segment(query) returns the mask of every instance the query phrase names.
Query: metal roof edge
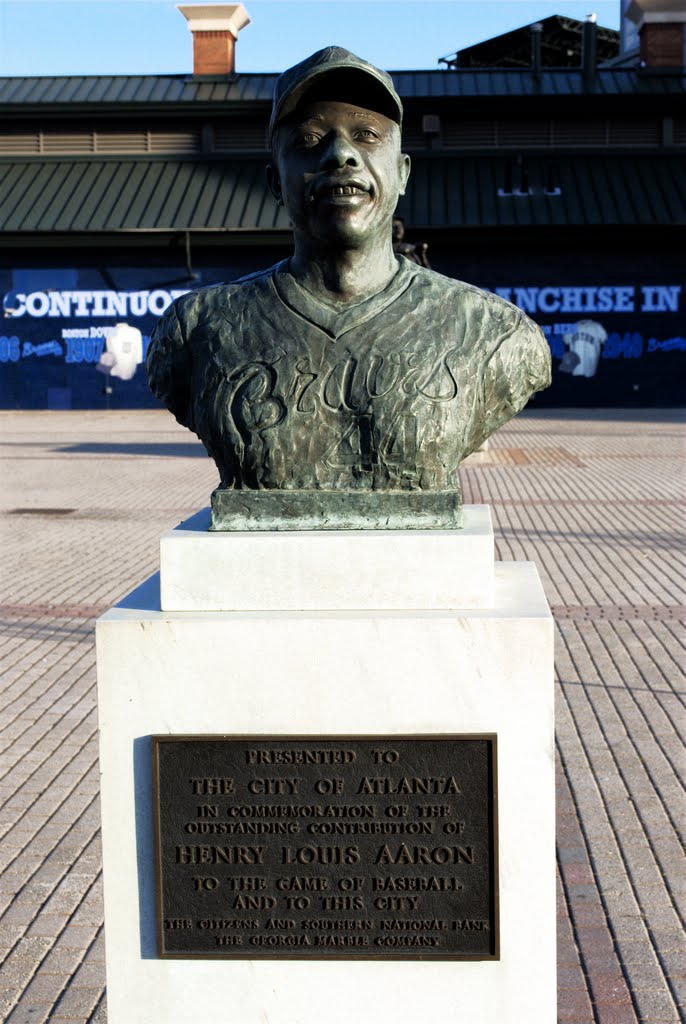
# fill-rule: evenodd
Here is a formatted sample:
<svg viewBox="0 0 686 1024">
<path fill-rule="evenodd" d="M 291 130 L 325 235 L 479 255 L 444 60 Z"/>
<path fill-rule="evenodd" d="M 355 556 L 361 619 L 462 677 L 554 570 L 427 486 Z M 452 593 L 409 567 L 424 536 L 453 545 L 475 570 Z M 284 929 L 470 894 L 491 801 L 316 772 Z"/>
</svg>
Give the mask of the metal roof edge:
<svg viewBox="0 0 686 1024">
<path fill-rule="evenodd" d="M 271 87 L 277 73 L 246 72 L 224 80 L 206 81 L 184 74 L 150 75 L 56 76 L 0 76 L 0 108 L 25 112 L 55 111 L 96 108 L 104 112 L 132 110 L 160 111 L 191 107 L 195 111 L 229 105 L 235 109 L 242 106 L 248 109 L 271 103 Z M 583 79 L 582 67 L 574 68 L 545 68 L 538 79 L 529 68 L 395 70 L 390 73 L 399 84 L 404 99 L 452 99 L 477 94 L 478 98 L 521 95 L 526 97 L 577 94 L 577 86 Z M 600 88 L 579 91 L 585 95 L 612 94 L 611 83 L 621 85 L 618 93 L 647 92 L 653 86 L 657 92 L 681 91 L 686 81 L 686 68 L 665 70 L 658 75 L 639 66 L 625 67 L 598 66 L 595 76 Z"/>
</svg>

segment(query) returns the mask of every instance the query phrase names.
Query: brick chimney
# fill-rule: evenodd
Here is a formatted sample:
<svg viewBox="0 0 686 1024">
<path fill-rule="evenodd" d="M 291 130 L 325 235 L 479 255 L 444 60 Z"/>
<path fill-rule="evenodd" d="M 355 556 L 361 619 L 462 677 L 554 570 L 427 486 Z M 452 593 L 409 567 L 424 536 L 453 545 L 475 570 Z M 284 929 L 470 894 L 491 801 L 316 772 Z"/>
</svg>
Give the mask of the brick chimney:
<svg viewBox="0 0 686 1024">
<path fill-rule="evenodd" d="M 186 19 L 193 37 L 193 77 L 225 77 L 235 73 L 235 45 L 238 34 L 251 20 L 242 4 L 180 4 L 176 7 Z"/>
<path fill-rule="evenodd" d="M 637 25 L 640 41 L 640 55 L 642 63 L 649 68 L 682 68 L 686 63 L 686 9 L 682 0 L 631 0 L 624 14 Z"/>
<path fill-rule="evenodd" d="M 597 31 L 596 14 L 588 14 L 582 28 L 582 49 L 581 53 L 582 69 L 582 76 L 585 90 L 589 91 L 593 88 L 596 76 L 597 54 Z"/>
</svg>

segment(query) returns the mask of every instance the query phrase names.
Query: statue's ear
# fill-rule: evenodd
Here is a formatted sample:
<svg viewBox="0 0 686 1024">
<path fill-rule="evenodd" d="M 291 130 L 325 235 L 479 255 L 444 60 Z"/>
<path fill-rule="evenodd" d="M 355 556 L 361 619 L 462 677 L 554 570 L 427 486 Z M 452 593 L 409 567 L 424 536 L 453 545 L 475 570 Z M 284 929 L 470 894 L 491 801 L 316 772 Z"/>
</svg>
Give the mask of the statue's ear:
<svg viewBox="0 0 686 1024">
<path fill-rule="evenodd" d="M 277 168 L 271 162 L 266 168 L 266 175 L 268 188 L 275 199 L 280 205 L 283 205 L 283 199 L 280 179 Z"/>
<path fill-rule="evenodd" d="M 399 176 L 400 186 L 399 195 L 405 195 L 407 182 L 408 181 L 411 169 L 411 160 L 408 154 L 400 153 L 399 156 Z"/>
</svg>

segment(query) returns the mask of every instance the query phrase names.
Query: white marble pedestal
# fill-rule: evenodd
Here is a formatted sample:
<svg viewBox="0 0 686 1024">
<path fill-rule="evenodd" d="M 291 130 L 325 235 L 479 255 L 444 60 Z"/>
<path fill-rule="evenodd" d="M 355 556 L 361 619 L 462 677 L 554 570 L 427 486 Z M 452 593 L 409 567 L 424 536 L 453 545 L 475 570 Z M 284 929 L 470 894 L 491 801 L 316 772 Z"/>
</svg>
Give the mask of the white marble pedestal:
<svg viewBox="0 0 686 1024">
<path fill-rule="evenodd" d="M 308 594 L 307 572 L 318 594 L 326 577 L 326 535 L 320 534 L 312 563 L 306 543 L 291 568 L 300 574 L 291 606 L 218 611 L 188 610 L 161 610 L 159 575 L 152 577 L 97 622 L 97 644 L 109 1024 L 377 1024 L 441 1021 L 475 1024 L 554 1024 L 556 1016 L 553 711 L 553 624 L 534 565 L 526 563 L 483 564 L 493 581 L 492 598 L 484 604 L 470 576 L 479 570 L 469 529 L 449 538 L 457 566 L 469 566 L 461 598 L 440 583 L 433 604 L 425 586 L 432 573 L 445 582 L 445 550 L 435 535 L 415 531 L 406 548 L 406 562 L 423 575 L 421 608 L 407 598 L 409 577 L 398 564 L 395 608 L 387 575 L 378 596 L 367 556 L 380 535 L 331 536 L 338 566 L 349 565 L 321 611 Z M 150 739 L 153 734 L 220 734 L 238 735 L 384 735 L 496 733 L 498 741 L 498 796 L 500 959 L 485 961 L 159 960 L 156 952 Z M 234 536 L 234 549 L 242 543 L 253 547 L 263 538 L 274 550 L 275 536 L 241 534 Z M 193 549 L 190 566 L 212 562 Z M 246 579 L 246 588 L 257 595 L 264 582 Z M 200 546 L 223 541 L 217 534 L 199 538 Z M 241 572 L 250 574 L 250 558 L 243 558 Z M 382 536 L 375 557 L 384 561 Z M 171 556 L 163 552 L 162 573 Z"/>
</svg>

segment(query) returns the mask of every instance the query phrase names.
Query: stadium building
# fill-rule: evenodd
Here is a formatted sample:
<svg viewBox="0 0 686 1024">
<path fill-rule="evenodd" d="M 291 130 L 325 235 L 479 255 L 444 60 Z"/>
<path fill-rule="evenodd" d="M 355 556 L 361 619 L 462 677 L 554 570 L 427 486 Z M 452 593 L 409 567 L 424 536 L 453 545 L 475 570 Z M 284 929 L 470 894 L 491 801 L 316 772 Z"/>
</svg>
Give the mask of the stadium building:
<svg viewBox="0 0 686 1024">
<path fill-rule="evenodd" d="M 625 0 L 621 33 L 555 16 L 441 59 L 439 69 L 392 73 L 406 110 L 403 145 L 414 161 L 410 185 L 400 207 L 410 242 L 426 242 L 433 269 L 498 292 L 532 315 L 546 331 L 553 357 L 553 386 L 534 398 L 537 406 L 680 405 L 686 366 L 686 285 L 683 259 L 686 219 L 686 135 L 683 7 L 675 0 Z M 157 405 L 147 387 L 143 362 L 153 324 L 175 295 L 196 287 L 242 276 L 290 254 L 288 219 L 265 187 L 266 133 L 275 74 L 241 73 L 239 32 L 248 19 L 241 5 L 182 5 L 193 37 L 193 72 L 186 75 L 0 78 L 0 292 L 4 312 L 0 328 L 0 408 L 131 408 Z"/>
</svg>

